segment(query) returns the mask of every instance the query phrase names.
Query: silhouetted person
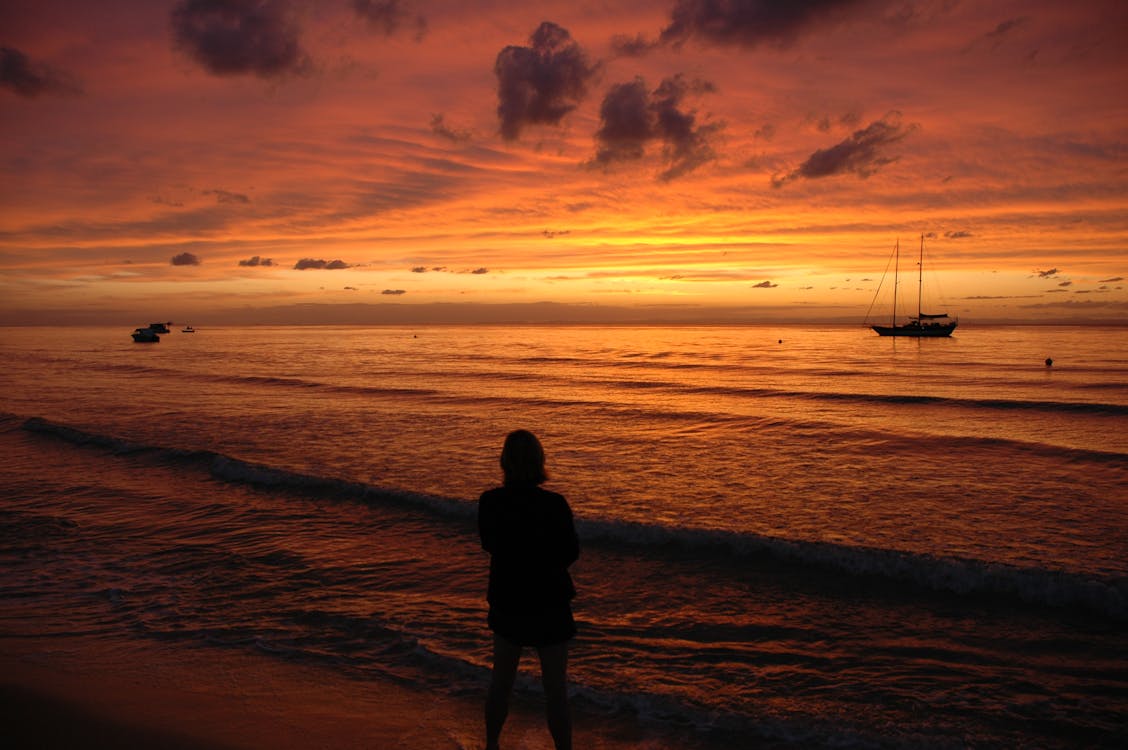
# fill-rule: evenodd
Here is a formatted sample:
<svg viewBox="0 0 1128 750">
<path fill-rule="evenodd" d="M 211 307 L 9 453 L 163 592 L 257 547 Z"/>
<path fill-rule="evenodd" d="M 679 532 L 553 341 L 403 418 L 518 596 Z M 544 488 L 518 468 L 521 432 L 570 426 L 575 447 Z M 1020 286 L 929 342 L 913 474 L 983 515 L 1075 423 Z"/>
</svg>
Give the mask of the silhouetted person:
<svg viewBox="0 0 1128 750">
<path fill-rule="evenodd" d="M 1046 358 L 1045 362 L 1045 366 L 1048 367 L 1052 367 L 1053 363 L 1053 359 L 1051 358 Z"/>
<path fill-rule="evenodd" d="M 572 725 L 567 693 L 567 644 L 576 631 L 570 603 L 576 592 L 567 569 L 580 555 L 571 509 L 563 496 L 540 487 L 547 478 L 544 451 L 536 436 L 523 429 L 508 434 L 500 458 L 505 483 L 480 495 L 478 507 L 478 523 L 482 546 L 491 556 L 487 598 L 489 603 L 488 625 L 494 634 L 492 675 L 485 710 L 487 750 L 498 748 L 523 647 L 533 646 L 538 652 L 546 701 L 547 723 L 557 750 L 572 750 Z"/>
</svg>

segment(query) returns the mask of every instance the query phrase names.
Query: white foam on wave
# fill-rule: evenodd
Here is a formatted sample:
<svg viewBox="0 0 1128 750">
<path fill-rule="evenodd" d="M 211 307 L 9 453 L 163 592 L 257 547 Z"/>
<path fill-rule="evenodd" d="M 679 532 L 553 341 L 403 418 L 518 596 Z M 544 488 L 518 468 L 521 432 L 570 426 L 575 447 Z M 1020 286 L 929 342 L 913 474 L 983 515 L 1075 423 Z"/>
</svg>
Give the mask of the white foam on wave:
<svg viewBox="0 0 1128 750">
<path fill-rule="evenodd" d="M 851 575 L 873 576 L 954 594 L 1005 596 L 1040 606 L 1075 607 L 1118 620 L 1128 620 L 1128 579 L 1100 580 L 1072 572 L 1020 567 L 995 562 L 818 541 L 788 539 L 716 529 L 702 529 L 603 519 L 578 519 L 577 528 L 583 541 L 650 548 L 670 545 L 726 556 L 768 556 L 795 564 L 821 567 Z M 208 461 L 212 475 L 224 480 L 297 492 L 311 492 L 372 503 L 392 503 L 417 507 L 442 517 L 468 519 L 476 514 L 476 505 L 465 501 L 368 485 L 360 482 L 301 473 L 204 451 L 187 452 L 140 444 L 110 436 L 100 435 L 33 417 L 24 422 L 24 429 L 54 436 L 77 445 L 91 445 L 122 453 L 151 452 L 172 459 Z"/>
<path fill-rule="evenodd" d="M 584 540 L 648 547 L 673 546 L 728 556 L 768 556 L 791 563 L 820 567 L 852 575 L 871 576 L 912 584 L 930 590 L 966 595 L 999 595 L 1012 597 L 1031 604 L 1054 607 L 1077 606 L 1098 614 L 1120 620 L 1128 620 L 1128 579 L 1104 581 L 1071 572 L 1019 567 L 993 562 L 827 542 L 785 539 L 744 532 L 685 528 L 623 521 L 581 520 L 577 525 Z"/>
</svg>

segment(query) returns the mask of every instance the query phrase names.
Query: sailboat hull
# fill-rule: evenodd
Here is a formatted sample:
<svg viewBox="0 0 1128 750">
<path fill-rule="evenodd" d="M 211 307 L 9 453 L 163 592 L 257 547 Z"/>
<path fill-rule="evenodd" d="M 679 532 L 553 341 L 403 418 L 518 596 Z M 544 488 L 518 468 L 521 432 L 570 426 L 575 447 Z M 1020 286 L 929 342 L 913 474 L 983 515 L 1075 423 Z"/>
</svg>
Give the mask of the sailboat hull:
<svg viewBox="0 0 1128 750">
<path fill-rule="evenodd" d="M 900 326 L 870 326 L 873 330 L 881 336 L 893 336 L 918 338 L 949 337 L 958 325 L 954 321 L 943 324 L 931 324 L 921 325 L 913 323 Z"/>
</svg>

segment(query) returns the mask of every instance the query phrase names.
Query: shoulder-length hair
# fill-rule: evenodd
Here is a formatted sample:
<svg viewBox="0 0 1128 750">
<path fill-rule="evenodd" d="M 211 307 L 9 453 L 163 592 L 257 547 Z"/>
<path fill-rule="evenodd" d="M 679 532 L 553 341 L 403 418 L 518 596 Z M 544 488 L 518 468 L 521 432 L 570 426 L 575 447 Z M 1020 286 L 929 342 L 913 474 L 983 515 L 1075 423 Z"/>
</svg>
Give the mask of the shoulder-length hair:
<svg viewBox="0 0 1128 750">
<path fill-rule="evenodd" d="M 542 445 L 534 434 L 526 430 L 521 429 L 512 432 L 506 437 L 500 459 L 505 485 L 538 485 L 546 481 L 548 476 L 545 466 L 545 455 Z"/>
</svg>

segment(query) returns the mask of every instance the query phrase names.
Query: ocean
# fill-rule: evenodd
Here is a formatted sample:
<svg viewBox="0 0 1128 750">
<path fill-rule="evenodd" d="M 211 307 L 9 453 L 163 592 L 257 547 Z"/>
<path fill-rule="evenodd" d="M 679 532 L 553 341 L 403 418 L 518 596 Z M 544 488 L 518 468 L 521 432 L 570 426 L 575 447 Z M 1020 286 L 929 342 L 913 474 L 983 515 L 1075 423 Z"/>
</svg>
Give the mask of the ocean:
<svg viewBox="0 0 1128 750">
<path fill-rule="evenodd" d="M 551 488 L 569 498 L 584 550 L 574 570 L 578 632 L 569 663 L 574 710 L 580 717 L 646 726 L 652 747 L 973 748 L 1108 748 L 1128 746 L 1128 327 L 961 327 L 950 340 L 882 339 L 865 328 L 780 326 L 511 326 L 464 327 L 245 327 L 166 333 L 159 344 L 135 344 L 123 328 L 0 328 L 0 529 L 0 637 L 89 635 L 113 645 L 141 641 L 196 655 L 235 649 L 318 666 L 343 681 L 390 680 L 456 699 L 484 694 L 490 658 L 484 594 L 488 562 L 475 529 L 475 499 L 501 479 L 497 455 L 507 432 L 530 428 L 545 443 Z M 531 658 L 517 690 L 534 698 L 539 685 Z"/>
</svg>

